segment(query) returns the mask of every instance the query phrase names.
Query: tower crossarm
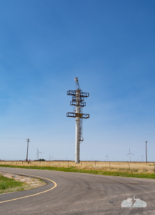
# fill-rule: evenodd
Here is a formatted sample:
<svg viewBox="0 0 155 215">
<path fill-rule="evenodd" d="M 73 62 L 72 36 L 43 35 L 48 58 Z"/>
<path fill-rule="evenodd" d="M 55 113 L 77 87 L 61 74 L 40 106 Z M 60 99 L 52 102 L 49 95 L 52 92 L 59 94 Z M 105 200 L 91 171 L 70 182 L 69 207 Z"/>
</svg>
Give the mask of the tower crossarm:
<svg viewBox="0 0 155 215">
<path fill-rule="evenodd" d="M 86 102 L 82 102 L 78 101 L 79 102 L 75 101 L 71 101 L 70 104 L 70 105 L 74 106 L 78 106 L 77 105 L 81 107 L 82 107 L 86 106 Z"/>
<path fill-rule="evenodd" d="M 89 97 L 89 93 L 85 92 L 80 91 L 82 92 L 80 92 L 80 97 Z"/>
<path fill-rule="evenodd" d="M 75 117 L 73 118 L 79 117 L 85 119 L 87 119 L 91 116 L 89 114 L 81 113 L 69 112 L 65 115 L 68 117 Z"/>
<path fill-rule="evenodd" d="M 67 95 L 76 96 L 76 90 L 68 90 L 67 93 Z"/>
<path fill-rule="evenodd" d="M 76 90 L 68 90 L 67 93 L 67 95 L 75 96 L 76 98 Z M 82 92 L 80 89 L 80 95 L 81 99 L 83 97 L 89 97 L 89 93 L 85 92 Z"/>
<path fill-rule="evenodd" d="M 73 96 L 72 99 L 73 102 L 76 102 L 77 101 L 76 96 Z M 84 101 L 84 97 L 80 97 L 80 102 L 83 102 Z"/>
</svg>

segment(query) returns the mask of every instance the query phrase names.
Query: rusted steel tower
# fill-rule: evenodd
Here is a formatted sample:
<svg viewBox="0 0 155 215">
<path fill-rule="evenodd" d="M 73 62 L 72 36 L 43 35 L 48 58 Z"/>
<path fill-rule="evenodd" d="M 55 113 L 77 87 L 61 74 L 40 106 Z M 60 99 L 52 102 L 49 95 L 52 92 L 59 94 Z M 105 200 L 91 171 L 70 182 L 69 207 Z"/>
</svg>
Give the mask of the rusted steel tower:
<svg viewBox="0 0 155 215">
<path fill-rule="evenodd" d="M 71 90 L 67 91 L 67 95 L 71 95 L 72 97 L 72 102 L 71 100 L 70 105 L 76 106 L 76 110 L 73 112 L 69 112 L 67 113 L 67 117 L 72 117 L 76 118 L 76 127 L 75 144 L 75 163 L 79 163 L 80 161 L 80 142 L 84 140 L 82 136 L 82 119 L 87 119 L 91 116 L 88 114 L 84 114 L 82 110 L 83 107 L 86 106 L 86 102 L 84 102 L 84 98 L 85 98 L 89 97 L 89 93 L 85 92 L 81 92 L 83 91 L 80 89 L 78 78 L 76 76 L 75 80 L 76 86 L 76 90 Z"/>
</svg>

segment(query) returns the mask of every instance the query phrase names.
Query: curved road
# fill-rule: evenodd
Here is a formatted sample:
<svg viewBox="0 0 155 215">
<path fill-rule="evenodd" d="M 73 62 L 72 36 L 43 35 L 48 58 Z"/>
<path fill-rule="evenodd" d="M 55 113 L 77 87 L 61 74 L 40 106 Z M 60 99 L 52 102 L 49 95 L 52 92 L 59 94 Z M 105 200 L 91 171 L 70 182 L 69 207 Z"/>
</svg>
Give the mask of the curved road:
<svg viewBox="0 0 155 215">
<path fill-rule="evenodd" d="M 46 178 L 47 184 L 45 186 L 31 190 L 13 193 L 1 194 L 0 197 L 0 215 L 19 215 L 17 214 L 29 215 L 33 214 L 40 215 L 59 215 L 57 214 L 66 215 L 93 215 L 97 214 L 102 215 L 126 215 L 130 214 L 143 215 L 141 214 L 150 215 L 155 215 L 155 180 L 149 179 L 139 179 L 96 175 L 76 173 L 71 173 L 43 170 L 35 170 L 11 168 L 6 168 L 0 167 L 0 171 L 37 176 Z M 147 203 L 147 208 L 122 208 L 121 205 L 122 201 L 133 197 L 134 195 Z"/>
</svg>

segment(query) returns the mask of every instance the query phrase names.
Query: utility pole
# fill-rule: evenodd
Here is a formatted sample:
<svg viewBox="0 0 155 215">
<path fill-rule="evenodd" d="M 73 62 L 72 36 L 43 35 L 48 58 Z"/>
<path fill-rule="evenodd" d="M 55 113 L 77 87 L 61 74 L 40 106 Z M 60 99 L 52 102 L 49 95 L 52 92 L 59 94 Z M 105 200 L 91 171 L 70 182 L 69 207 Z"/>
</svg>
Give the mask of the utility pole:
<svg viewBox="0 0 155 215">
<path fill-rule="evenodd" d="M 77 90 L 71 90 L 67 91 L 67 95 L 71 95 L 72 97 L 72 102 L 71 100 L 70 105 L 72 105 L 76 107 L 76 108 L 75 112 L 69 112 L 67 113 L 67 117 L 74 117 L 76 120 L 76 126 L 75 143 L 75 163 L 79 163 L 80 161 L 80 142 L 84 140 L 82 136 L 82 119 L 88 119 L 90 117 L 89 114 L 84 114 L 82 111 L 82 109 L 85 105 L 86 107 L 86 102 L 84 102 L 84 98 L 85 98 L 89 97 L 89 93 L 85 92 L 84 92 L 80 89 L 79 82 L 77 77 L 75 77 L 76 89 Z"/>
<path fill-rule="evenodd" d="M 26 161 L 28 161 L 28 152 L 29 144 L 30 140 L 28 138 L 27 140 L 27 150 Z"/>
<path fill-rule="evenodd" d="M 145 141 L 146 145 L 145 143 L 146 151 L 146 164 L 147 162 L 147 142 L 149 141 Z"/>
</svg>

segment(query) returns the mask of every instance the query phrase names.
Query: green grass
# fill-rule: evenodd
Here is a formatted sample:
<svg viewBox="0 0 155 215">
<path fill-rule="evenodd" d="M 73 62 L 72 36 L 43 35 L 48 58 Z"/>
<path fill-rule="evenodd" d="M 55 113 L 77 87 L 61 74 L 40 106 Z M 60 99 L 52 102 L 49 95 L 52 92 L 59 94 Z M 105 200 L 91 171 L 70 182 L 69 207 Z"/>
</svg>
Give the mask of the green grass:
<svg viewBox="0 0 155 215">
<path fill-rule="evenodd" d="M 32 166 L 22 166 L 4 165 L 0 165 L 0 167 L 10 167 L 15 168 L 32 169 L 49 170 L 59 171 L 68 172 L 85 173 L 101 175 L 112 176 L 130 177 L 139 178 L 155 179 L 155 174 L 153 173 L 139 173 L 131 170 L 127 170 L 127 169 L 123 171 L 113 171 L 99 170 L 95 170 L 79 169 L 75 167 L 67 167 L 69 168 L 61 167 L 50 167 Z"/>
<path fill-rule="evenodd" d="M 3 191 L 7 189 L 18 187 L 20 187 L 24 184 L 22 182 L 14 181 L 16 180 L 5 177 L 1 175 L 0 176 L 0 194 L 2 190 Z"/>
</svg>

